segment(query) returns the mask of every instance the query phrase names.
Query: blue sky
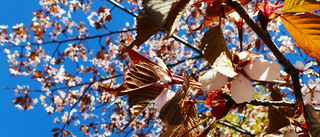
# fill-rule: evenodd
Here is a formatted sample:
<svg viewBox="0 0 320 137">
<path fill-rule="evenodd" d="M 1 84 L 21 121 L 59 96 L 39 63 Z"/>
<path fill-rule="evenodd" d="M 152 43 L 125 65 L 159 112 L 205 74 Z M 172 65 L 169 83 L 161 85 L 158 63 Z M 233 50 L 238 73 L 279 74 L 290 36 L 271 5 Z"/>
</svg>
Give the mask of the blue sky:
<svg viewBox="0 0 320 137">
<path fill-rule="evenodd" d="M 53 124 L 53 117 L 48 115 L 41 105 L 36 105 L 34 110 L 24 111 L 19 110 L 12 105 L 12 100 L 16 97 L 14 92 L 11 90 L 0 89 L 0 94 L 1 98 L 0 103 L 1 112 L 0 115 L 0 137 L 13 137 L 24 136 L 29 137 L 52 136 L 52 132 L 50 132 L 53 127 L 58 125 Z M 18 23 L 23 22 L 26 24 L 30 23 L 33 16 L 31 11 L 36 11 L 41 8 L 38 1 L 34 0 L 30 1 L 20 0 L 11 1 L 7 0 L 2 0 L 0 6 L 0 25 L 9 25 L 10 27 L 15 25 Z M 11 76 L 8 68 L 8 64 L 6 61 L 6 56 L 1 50 L 0 57 L 0 62 L 2 67 L 0 67 L 1 76 L 0 79 L 0 86 L 12 87 L 16 87 L 17 84 L 24 83 L 28 83 L 21 78 L 22 77 L 16 78 Z"/>
<path fill-rule="evenodd" d="M 56 114 L 48 115 L 46 111 L 39 101 L 34 107 L 34 109 L 25 111 L 19 110 L 12 103 L 13 99 L 17 97 L 12 89 L 0 89 L 0 94 L 1 98 L 0 103 L 0 108 L 3 110 L 0 114 L 0 137 L 16 137 L 20 136 L 29 137 L 41 137 L 52 136 L 54 133 L 50 131 L 57 127 L 61 128 L 63 125 L 54 124 L 53 121 L 56 116 Z M 18 0 L 12 1 L 6 0 L 2 0 L 0 6 L 0 25 L 8 25 L 10 28 L 15 25 L 23 22 L 25 27 L 29 27 L 33 17 L 32 12 L 35 12 L 42 8 L 39 4 L 38 0 L 27 1 L 25 0 Z M 33 80 L 29 77 L 17 77 L 11 76 L 8 67 L 9 64 L 6 62 L 7 56 L 3 51 L 0 51 L 0 62 L 2 66 L 0 69 L 1 74 L 0 81 L 0 87 L 11 87 L 15 88 L 18 85 L 29 85 L 33 89 L 40 89 L 39 86 L 34 84 Z M 111 22 L 113 27 L 111 27 L 111 31 L 115 31 L 119 29 L 125 25 L 124 18 L 128 19 L 127 21 L 132 25 L 132 17 L 125 14 L 120 18 L 114 17 Z M 98 10 L 99 7 L 103 5 L 110 7 L 106 1 L 93 1 L 95 4 L 92 5 L 92 10 Z M 79 125 L 76 127 L 71 126 L 66 130 L 71 130 L 75 135 L 80 136 L 84 136 L 79 130 Z M 106 32 L 102 30 L 93 32 L 91 35 L 101 34 Z M 39 93 L 30 93 L 32 98 L 39 98 Z M 115 14 L 122 14 L 125 13 L 118 9 L 114 9 Z M 79 13 L 78 11 L 76 14 L 72 14 L 75 20 L 78 19 Z M 89 43 L 93 45 L 98 45 L 96 40 Z M 80 17 L 86 17 L 80 15 Z M 89 28 L 93 30 L 93 28 Z"/>
<path fill-rule="evenodd" d="M 0 114 L 0 136 L 5 137 L 28 136 L 50 136 L 51 132 L 44 132 L 46 131 L 50 131 L 52 120 L 48 116 L 43 110 L 38 109 L 27 111 L 21 111 L 17 110 L 12 103 L 13 98 L 15 97 L 15 93 L 11 90 L 0 89 L 0 94 L 1 98 L 0 103 L 0 108 L 3 110 Z M 0 24 L 3 25 L 5 24 L 11 26 L 15 25 L 16 23 L 29 21 L 32 17 L 31 11 L 35 10 L 40 7 L 37 1 L 26 1 L 20 0 L 12 1 L 2 0 L 0 6 Z M 8 64 L 6 61 L 6 56 L 1 50 L 0 57 L 0 62 L 2 67 L 0 67 L 1 76 L 0 79 L 0 86 L 15 87 L 17 83 L 24 82 L 20 79 L 13 79 L 8 69 Z M 40 108 L 41 106 L 36 105 Z"/>
</svg>

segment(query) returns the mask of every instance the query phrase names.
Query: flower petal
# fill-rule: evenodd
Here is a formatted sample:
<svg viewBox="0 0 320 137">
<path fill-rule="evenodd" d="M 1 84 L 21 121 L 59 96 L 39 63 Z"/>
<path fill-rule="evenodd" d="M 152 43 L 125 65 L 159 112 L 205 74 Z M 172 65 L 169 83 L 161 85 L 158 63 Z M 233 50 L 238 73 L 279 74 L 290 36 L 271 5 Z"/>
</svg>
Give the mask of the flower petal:
<svg viewBox="0 0 320 137">
<path fill-rule="evenodd" d="M 300 61 L 296 61 L 295 67 L 299 70 L 302 71 L 304 70 L 304 66 L 302 62 Z"/>
<path fill-rule="evenodd" d="M 303 96 L 304 103 L 311 104 L 312 104 L 312 94 L 310 93 L 308 93 Z"/>
<path fill-rule="evenodd" d="M 253 59 L 255 60 L 251 62 L 243 67 L 244 71 L 246 72 L 249 77 L 255 80 L 259 80 L 268 81 L 274 80 L 280 77 L 280 73 L 281 67 L 277 62 L 270 62 L 264 59 L 258 58 L 260 59 Z"/>
<path fill-rule="evenodd" d="M 312 99 L 313 103 L 318 104 L 318 103 L 320 100 L 320 93 L 318 92 L 314 92 L 313 94 L 313 98 Z"/>
<path fill-rule="evenodd" d="M 220 55 L 215 61 L 213 65 L 213 69 L 217 70 L 220 73 L 224 75 L 229 77 L 230 78 L 234 77 L 238 74 L 235 71 L 231 60 L 228 56 L 226 52 L 222 52 Z"/>
<path fill-rule="evenodd" d="M 175 93 L 170 90 L 171 89 L 165 88 L 161 93 L 155 100 L 154 102 L 155 102 L 157 109 L 158 110 L 160 111 L 161 109 L 167 101 L 171 99 L 175 94 Z"/>
<path fill-rule="evenodd" d="M 231 86 L 231 96 L 233 100 L 237 103 L 251 102 L 250 101 L 252 100 L 255 90 L 252 86 L 250 81 L 241 74 L 240 74 L 232 81 Z"/>
<path fill-rule="evenodd" d="M 228 80 L 228 77 L 220 73 L 216 70 L 214 69 L 210 69 L 212 70 L 207 71 L 204 75 L 200 77 L 200 80 L 199 80 L 202 85 L 201 88 L 204 91 L 214 91 L 220 88 L 226 84 L 227 84 Z"/>
<path fill-rule="evenodd" d="M 158 81 L 165 83 L 170 83 L 172 80 L 168 73 L 168 71 L 164 69 L 160 66 L 156 66 L 154 67 L 156 70 L 156 75 L 161 79 Z"/>
</svg>

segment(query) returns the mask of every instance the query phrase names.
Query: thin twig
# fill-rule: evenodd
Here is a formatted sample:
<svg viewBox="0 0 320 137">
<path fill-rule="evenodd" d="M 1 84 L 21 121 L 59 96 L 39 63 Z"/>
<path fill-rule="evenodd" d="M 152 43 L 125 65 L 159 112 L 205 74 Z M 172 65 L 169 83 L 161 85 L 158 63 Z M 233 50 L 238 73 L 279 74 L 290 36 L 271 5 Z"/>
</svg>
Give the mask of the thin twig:
<svg viewBox="0 0 320 137">
<path fill-rule="evenodd" d="M 273 53 L 277 59 L 279 63 L 283 66 L 286 72 L 291 75 L 292 79 L 293 90 L 295 95 L 296 100 L 299 102 L 303 102 L 301 90 L 299 80 L 299 70 L 294 67 L 290 62 L 280 51 L 273 41 L 269 34 L 261 28 L 259 26 L 248 14 L 241 4 L 238 0 L 227 0 L 225 3 L 233 8 L 246 22 L 252 29 L 263 41 Z"/>
<path fill-rule="evenodd" d="M 187 60 L 194 59 L 198 59 L 203 57 L 201 56 L 198 56 L 194 57 L 182 60 L 178 61 L 175 63 L 169 64 L 166 66 L 171 67 L 172 67 L 181 63 L 185 62 Z"/>
<path fill-rule="evenodd" d="M 237 125 L 232 123 L 228 121 L 220 120 L 218 120 L 217 123 L 228 127 L 235 130 L 236 131 L 241 133 L 246 134 L 250 136 L 254 136 L 255 135 L 250 132 Z"/>
<path fill-rule="evenodd" d="M 259 105 L 262 106 L 267 106 L 271 105 L 278 106 L 285 106 L 294 108 L 295 107 L 295 103 L 294 102 L 286 101 L 271 101 L 267 100 L 263 101 L 254 99 L 249 103 L 247 104 L 249 104 L 257 106 Z M 194 103 L 200 104 L 202 103 L 206 103 L 206 101 L 194 101 Z M 216 104 L 220 102 L 217 101 L 211 101 L 211 104 Z"/>
<path fill-rule="evenodd" d="M 135 28 L 131 29 L 117 31 L 114 31 L 104 34 L 99 35 L 91 36 L 80 38 L 76 38 L 68 39 L 59 41 L 53 40 L 55 41 L 50 41 L 41 43 L 41 45 L 47 44 L 58 43 L 63 43 L 72 41 L 85 40 L 90 39 L 99 38 L 110 35 L 114 34 L 127 32 L 132 31 L 136 30 L 135 29 Z M 24 45 L 10 46 L 6 46 L 6 48 L 15 47 L 23 47 L 33 45 L 39 45 L 39 43 L 30 43 L 32 44 Z"/>
</svg>

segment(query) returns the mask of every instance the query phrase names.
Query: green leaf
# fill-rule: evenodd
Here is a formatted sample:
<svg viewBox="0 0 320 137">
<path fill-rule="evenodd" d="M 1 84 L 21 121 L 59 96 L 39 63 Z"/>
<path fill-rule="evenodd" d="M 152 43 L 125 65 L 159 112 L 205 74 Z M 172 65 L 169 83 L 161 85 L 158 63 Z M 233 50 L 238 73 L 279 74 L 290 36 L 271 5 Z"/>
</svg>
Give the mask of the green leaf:
<svg viewBox="0 0 320 137">
<path fill-rule="evenodd" d="M 308 12 L 318 10 L 320 9 L 320 1 L 314 0 L 285 0 L 283 4 L 283 6 L 281 10 L 283 10 L 280 12 L 284 13 L 293 12 Z"/>
</svg>

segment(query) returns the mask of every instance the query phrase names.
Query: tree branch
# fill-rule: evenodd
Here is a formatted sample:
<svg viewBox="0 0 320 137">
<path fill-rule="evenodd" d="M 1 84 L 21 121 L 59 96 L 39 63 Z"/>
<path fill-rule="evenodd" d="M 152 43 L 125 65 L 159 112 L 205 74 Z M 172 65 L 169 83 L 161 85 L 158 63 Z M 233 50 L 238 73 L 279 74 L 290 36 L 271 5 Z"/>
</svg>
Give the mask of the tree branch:
<svg viewBox="0 0 320 137">
<path fill-rule="evenodd" d="M 185 62 L 186 60 L 193 59 L 197 59 L 202 58 L 201 54 L 200 56 L 193 57 L 183 60 L 181 60 L 175 63 L 169 64 L 167 64 L 168 67 L 172 67 L 181 63 Z"/>
<path fill-rule="evenodd" d="M 57 43 L 63 43 L 72 41 L 85 40 L 90 39 L 99 38 L 110 35 L 120 33 L 126 32 L 133 31 L 136 29 L 134 28 L 132 29 L 123 30 L 117 31 L 112 31 L 108 33 L 99 35 L 92 36 L 80 38 L 75 38 L 69 39 L 58 41 L 53 40 L 53 41 L 44 42 L 39 44 L 40 43 L 31 43 L 31 45 L 38 45 Z M 29 46 L 30 44 L 28 45 L 22 45 L 12 46 L 8 46 L 5 48 L 16 47 L 22 47 Z"/>
<path fill-rule="evenodd" d="M 259 27 L 259 25 L 255 23 L 255 21 L 251 18 L 250 17 L 243 7 L 239 1 L 235 0 L 227 0 L 225 3 L 233 8 L 246 22 L 263 41 L 273 53 L 277 59 L 279 63 L 283 66 L 286 72 L 291 75 L 292 79 L 293 90 L 295 95 L 296 100 L 299 102 L 303 102 L 302 95 L 300 87 L 299 78 L 299 72 L 290 62 L 279 50 L 268 33 Z"/>
<path fill-rule="evenodd" d="M 284 101 L 262 101 L 254 99 L 248 104 L 254 105 L 258 106 L 256 105 L 267 106 L 271 105 L 278 106 L 285 106 L 294 108 L 295 107 L 295 103 L 294 102 Z"/>
<path fill-rule="evenodd" d="M 294 108 L 296 106 L 294 102 L 286 101 L 271 101 L 267 100 L 263 101 L 254 99 L 252 99 L 250 103 L 247 104 L 249 104 L 257 106 L 261 105 L 262 106 L 267 106 L 271 105 L 278 106 L 285 106 Z M 194 101 L 194 103 L 206 103 L 206 101 Z M 220 102 L 217 101 L 212 101 L 211 104 L 216 104 Z"/>
<path fill-rule="evenodd" d="M 218 120 L 217 123 L 228 127 L 235 130 L 236 131 L 241 133 L 246 134 L 250 136 L 254 136 L 255 135 L 250 132 L 237 125 L 232 123 L 228 121 L 220 120 Z"/>
</svg>

